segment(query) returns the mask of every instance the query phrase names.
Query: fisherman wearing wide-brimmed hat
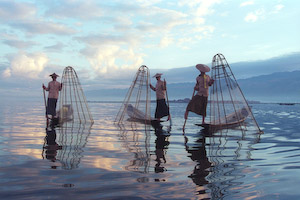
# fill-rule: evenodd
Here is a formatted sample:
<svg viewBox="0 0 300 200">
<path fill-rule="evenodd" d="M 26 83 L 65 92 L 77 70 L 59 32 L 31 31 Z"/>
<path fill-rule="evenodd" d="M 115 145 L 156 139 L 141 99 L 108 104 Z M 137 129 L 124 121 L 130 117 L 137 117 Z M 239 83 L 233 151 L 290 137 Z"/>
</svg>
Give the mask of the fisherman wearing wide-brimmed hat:
<svg viewBox="0 0 300 200">
<path fill-rule="evenodd" d="M 154 88 L 150 83 L 150 88 L 154 91 L 156 92 L 157 106 L 156 104 L 155 118 L 157 118 L 160 122 L 160 118 L 165 117 L 163 116 L 168 116 L 168 120 L 170 120 L 169 108 L 166 103 L 165 99 L 166 87 L 166 83 L 165 79 L 163 82 L 161 79 L 162 74 L 161 73 L 157 73 L 152 77 L 155 77 L 157 81 L 156 85 Z"/>
<path fill-rule="evenodd" d="M 196 67 L 200 72 L 200 74 L 196 79 L 196 84 L 194 88 L 194 91 L 198 91 L 196 95 L 192 97 L 192 99 L 187 106 L 184 118 L 187 119 L 188 114 L 189 110 L 199 115 L 202 115 L 202 124 L 205 124 L 206 111 L 209 93 L 209 86 L 211 86 L 214 82 L 214 80 L 210 78 L 211 77 L 205 74 L 205 73 L 210 71 L 210 69 L 207 65 L 201 64 L 197 64 Z"/>
<path fill-rule="evenodd" d="M 62 88 L 62 84 L 59 82 L 55 80 L 60 76 L 55 73 L 52 74 L 48 76 L 51 76 L 53 80 L 48 83 L 48 87 L 45 87 L 44 83 L 43 85 L 43 89 L 49 92 L 48 94 L 48 98 L 46 110 L 46 116 L 51 115 L 53 119 L 56 115 L 56 107 L 57 101 L 59 94 L 59 90 L 60 92 Z"/>
</svg>

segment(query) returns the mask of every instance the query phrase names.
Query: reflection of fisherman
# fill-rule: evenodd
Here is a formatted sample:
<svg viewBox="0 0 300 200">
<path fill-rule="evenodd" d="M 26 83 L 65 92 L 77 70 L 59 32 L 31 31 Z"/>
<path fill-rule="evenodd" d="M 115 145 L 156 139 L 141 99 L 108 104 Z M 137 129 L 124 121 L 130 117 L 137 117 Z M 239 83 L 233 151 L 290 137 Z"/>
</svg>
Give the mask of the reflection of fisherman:
<svg viewBox="0 0 300 200">
<path fill-rule="evenodd" d="M 168 120 L 170 120 L 169 108 L 168 107 L 165 100 L 166 87 L 166 83 L 165 79 L 163 82 L 161 79 L 161 73 L 157 73 L 152 77 L 155 77 L 157 80 L 156 87 L 153 87 L 151 83 L 150 86 L 150 88 L 154 91 L 156 92 L 157 106 L 156 104 L 155 119 L 156 117 L 159 121 L 160 119 L 161 118 L 165 116 L 168 116 Z"/>
<path fill-rule="evenodd" d="M 52 78 L 52 82 L 51 80 L 48 84 L 48 87 L 42 86 L 44 90 L 48 91 L 49 92 L 48 97 L 46 112 L 47 117 L 49 115 L 53 116 L 52 117 L 52 120 L 56 115 L 56 108 L 57 100 L 59 95 L 59 91 L 61 91 L 62 87 L 62 83 L 58 83 L 60 82 L 56 81 L 57 77 L 60 77 L 55 73 L 54 73 L 50 75 Z"/>
<path fill-rule="evenodd" d="M 186 151 L 190 154 L 189 156 L 192 160 L 197 162 L 196 166 L 194 168 L 193 173 L 189 176 L 193 181 L 196 185 L 202 186 L 207 184 L 209 183 L 206 179 L 206 177 L 209 173 L 209 169 L 211 166 L 211 164 L 208 159 L 205 146 L 205 136 L 198 138 L 195 142 L 195 146 L 188 146 L 188 140 L 186 136 L 185 137 L 185 145 Z"/>
<path fill-rule="evenodd" d="M 165 159 L 166 150 L 168 147 L 169 143 L 168 139 L 169 135 L 165 135 L 163 130 L 161 128 L 157 128 L 156 130 L 155 128 L 155 134 L 157 137 L 155 141 L 155 153 L 156 157 L 155 162 L 156 160 L 155 171 L 157 173 L 161 173 L 165 171 L 165 168 L 162 166 L 161 165 L 162 161 L 164 163 L 166 163 L 166 157 Z"/>
<path fill-rule="evenodd" d="M 196 95 L 192 97 L 192 99 L 187 106 L 184 118 L 187 119 L 188 114 L 189 110 L 199 115 L 202 115 L 202 124 L 205 124 L 206 111 L 209 93 L 209 86 L 211 86 L 214 82 L 214 80 L 212 79 L 207 75 L 205 73 L 210 71 L 210 69 L 208 66 L 201 64 L 197 64 L 196 67 L 201 73 L 196 79 L 196 85 L 194 89 L 194 91 L 198 91 Z"/>
<path fill-rule="evenodd" d="M 56 142 L 56 132 L 54 128 L 52 129 L 47 129 L 46 127 L 46 136 L 45 138 L 47 146 L 43 147 L 47 150 L 45 151 L 46 159 L 47 159 L 53 162 L 57 161 L 56 160 L 57 150 L 63 149 L 62 148 L 62 146 L 59 146 Z M 56 168 L 56 166 L 52 166 L 52 168 Z"/>
</svg>

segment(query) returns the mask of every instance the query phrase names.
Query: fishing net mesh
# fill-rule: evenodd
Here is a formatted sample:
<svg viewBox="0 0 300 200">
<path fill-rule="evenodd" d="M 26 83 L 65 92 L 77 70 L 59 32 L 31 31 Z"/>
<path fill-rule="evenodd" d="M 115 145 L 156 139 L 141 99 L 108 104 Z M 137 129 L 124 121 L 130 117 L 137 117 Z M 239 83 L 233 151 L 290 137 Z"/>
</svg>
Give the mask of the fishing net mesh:
<svg viewBox="0 0 300 200">
<path fill-rule="evenodd" d="M 210 89 L 210 123 L 213 125 L 227 125 L 234 124 L 239 126 L 244 129 L 248 128 L 249 130 L 250 127 L 260 132 L 259 127 L 254 117 L 250 107 L 243 94 L 234 76 L 230 67 L 225 58 L 222 54 L 217 54 L 213 57 L 212 64 L 211 78 L 214 79 L 214 83 Z"/>
<path fill-rule="evenodd" d="M 70 122 L 77 123 L 93 123 L 93 119 L 88 107 L 88 105 L 78 77 L 76 71 L 71 67 L 69 66 L 64 69 L 61 82 L 63 84 L 59 100 L 59 115 L 60 123 Z"/>
<path fill-rule="evenodd" d="M 142 65 L 138 69 L 130 87 L 127 93 L 119 111 L 115 119 L 115 123 L 119 124 L 130 118 L 135 118 L 143 121 L 150 121 L 151 119 L 150 106 L 150 101 L 151 99 L 150 94 L 150 90 L 149 86 L 150 82 L 150 75 L 148 67 L 144 65 Z"/>
</svg>

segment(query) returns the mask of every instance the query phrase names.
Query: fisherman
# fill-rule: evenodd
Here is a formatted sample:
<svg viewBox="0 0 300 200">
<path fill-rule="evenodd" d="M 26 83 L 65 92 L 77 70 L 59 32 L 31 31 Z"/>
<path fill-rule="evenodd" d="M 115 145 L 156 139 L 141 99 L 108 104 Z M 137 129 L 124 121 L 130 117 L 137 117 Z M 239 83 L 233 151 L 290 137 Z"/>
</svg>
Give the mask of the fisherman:
<svg viewBox="0 0 300 200">
<path fill-rule="evenodd" d="M 56 81 L 57 77 L 59 77 L 56 73 L 52 73 L 54 74 L 48 75 L 52 77 L 52 82 L 51 80 L 48 84 L 48 87 L 44 87 L 46 86 L 43 84 L 42 88 L 47 91 L 49 92 L 48 95 L 48 99 L 47 103 L 46 112 L 47 119 L 48 119 L 48 115 L 51 115 L 53 120 L 56 115 L 56 110 L 57 100 L 59 95 L 59 91 L 61 91 L 62 87 L 62 83 Z"/>
<path fill-rule="evenodd" d="M 189 103 L 186 109 L 184 117 L 186 120 L 188 116 L 188 112 L 191 111 L 199 115 L 202 115 L 202 124 L 205 124 L 206 111 L 209 93 L 209 86 L 211 86 L 214 82 L 214 80 L 209 77 L 210 76 L 205 74 L 205 73 L 210 71 L 210 69 L 207 65 L 201 64 L 197 64 L 196 67 L 200 72 L 200 74 L 196 79 L 196 84 L 194 88 L 194 91 L 198 91 L 196 95 L 192 97 L 192 99 Z"/>
<path fill-rule="evenodd" d="M 159 119 L 165 116 L 169 116 L 168 117 L 167 121 L 170 120 L 169 108 L 166 104 L 165 98 L 166 88 L 166 83 L 165 79 L 163 82 L 161 79 L 161 73 L 157 73 L 152 77 L 155 77 L 157 81 L 156 86 L 157 87 L 153 87 L 150 83 L 150 88 L 154 91 L 156 92 L 156 102 L 157 102 L 155 114 L 155 118 L 157 118 L 159 122 L 161 120 Z"/>
</svg>

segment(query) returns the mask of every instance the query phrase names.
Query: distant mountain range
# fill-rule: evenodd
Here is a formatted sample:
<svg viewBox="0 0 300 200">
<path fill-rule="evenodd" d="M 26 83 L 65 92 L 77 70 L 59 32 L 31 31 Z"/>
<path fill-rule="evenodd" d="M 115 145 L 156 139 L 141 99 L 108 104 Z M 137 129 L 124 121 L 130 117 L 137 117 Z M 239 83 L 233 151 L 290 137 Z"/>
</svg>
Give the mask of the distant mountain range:
<svg viewBox="0 0 300 200">
<path fill-rule="evenodd" d="M 288 72 L 298 70 L 300 70 L 300 53 L 295 53 L 291 54 L 272 58 L 264 60 L 256 61 L 243 62 L 231 63 L 228 59 L 227 61 L 231 68 L 237 80 L 238 79 L 242 79 L 254 77 L 254 76 L 267 75 L 277 72 Z M 189 67 L 175 68 L 165 70 L 157 69 L 151 69 L 151 74 L 153 75 L 156 73 L 164 73 L 163 77 L 170 83 L 176 83 L 189 82 L 194 81 L 199 72 L 193 65 Z M 206 63 L 207 65 L 211 67 L 211 63 Z"/>
<path fill-rule="evenodd" d="M 243 79 L 238 79 L 237 81 L 247 100 L 259 101 L 264 102 L 300 102 L 300 71 L 294 71 L 290 72 L 277 72 L 272 74 L 259 76 Z M 85 92 L 88 100 L 122 100 L 124 99 L 128 89 L 101 89 L 96 91 L 94 90 Z M 170 100 L 174 100 L 187 98 L 191 98 L 195 82 L 184 82 L 182 83 L 172 83 L 168 84 L 168 95 Z M 156 98 L 154 92 L 151 93 L 152 99 Z"/>
<path fill-rule="evenodd" d="M 290 54 L 259 61 L 240 62 L 231 64 L 229 60 L 227 60 L 241 89 L 248 100 L 267 102 L 300 102 L 300 52 Z M 196 77 L 198 76 L 199 72 L 193 65 L 189 67 L 177 68 L 163 70 L 159 69 L 150 69 L 152 75 L 156 73 L 163 73 L 162 78 L 167 80 L 168 86 L 168 94 L 170 100 L 175 100 L 187 98 L 191 98 Z M 128 89 L 102 89 L 95 91 L 96 90 L 86 92 L 88 99 L 111 100 L 123 100 L 126 94 Z M 156 98 L 154 92 L 151 93 L 152 99 Z M 155 79 L 151 77 L 152 84 L 155 84 Z"/>
</svg>

